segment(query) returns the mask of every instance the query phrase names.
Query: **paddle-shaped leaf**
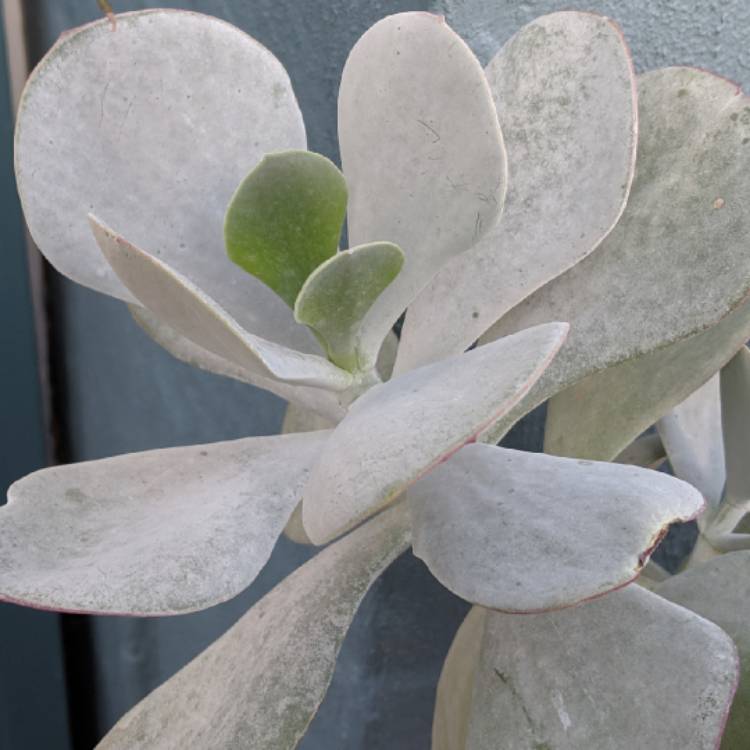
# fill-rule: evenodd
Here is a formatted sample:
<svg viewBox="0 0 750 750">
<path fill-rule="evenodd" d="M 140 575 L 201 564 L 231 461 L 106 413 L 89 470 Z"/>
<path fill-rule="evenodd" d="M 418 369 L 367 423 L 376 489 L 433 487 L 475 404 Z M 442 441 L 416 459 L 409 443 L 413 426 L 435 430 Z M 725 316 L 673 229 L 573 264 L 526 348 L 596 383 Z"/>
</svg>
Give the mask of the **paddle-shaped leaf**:
<svg viewBox="0 0 750 750">
<path fill-rule="evenodd" d="M 334 432 L 312 474 L 303 499 L 303 518 L 305 530 L 312 541 L 321 544 L 336 536 L 394 500 L 405 488 L 468 442 L 517 403 L 546 369 L 567 335 L 568 324 L 554 323 L 524 331 L 485 347 L 410 372 L 374 387 L 356 401 Z"/>
<path fill-rule="evenodd" d="M 750 552 L 742 551 L 722 555 L 671 578 L 656 588 L 658 594 L 708 619 L 723 629 L 734 641 L 739 651 L 741 674 L 738 688 L 721 745 L 721 750 L 743 750 L 750 745 Z"/>
<path fill-rule="evenodd" d="M 603 460 L 611 460 L 633 439 L 676 405 L 685 399 L 723 366 L 750 336 L 750 304 L 744 303 L 717 324 L 705 331 L 653 352 L 588 376 L 572 387 L 553 396 L 548 404 L 544 451 L 554 454 Z"/>
<path fill-rule="evenodd" d="M 229 23 L 197 13 L 171 10 L 149 10 L 118 15 L 116 33 L 105 19 L 72 31 L 61 38 L 31 75 L 20 105 L 16 138 L 16 176 L 26 219 L 37 244 L 57 269 L 80 283 L 131 302 L 132 297 L 100 255 L 85 219 L 90 212 L 102 217 L 196 283 L 252 333 L 306 351 L 315 351 L 315 342 L 308 332 L 295 324 L 289 308 L 267 288 L 235 266 L 225 255 L 222 228 L 225 210 L 238 184 L 267 152 L 306 146 L 304 126 L 287 74 L 276 58 L 264 47 Z"/>
<path fill-rule="evenodd" d="M 482 342 L 549 320 L 568 320 L 571 324 L 571 337 L 523 408 L 527 409 L 596 371 L 648 354 L 708 329 L 743 304 L 750 292 L 750 259 L 745 242 L 750 230 L 750 214 L 744 210 L 750 202 L 750 151 L 742 140 L 750 138 L 750 100 L 724 79 L 694 68 L 668 68 L 643 75 L 638 80 L 640 127 L 636 176 L 626 210 L 616 227 L 595 252 L 530 296 L 492 327 Z M 666 406 L 667 411 L 710 377 L 713 370 Z M 614 456 L 647 426 L 648 422 L 615 449 Z M 499 425 L 498 431 L 507 429 L 508 423 Z"/>
<path fill-rule="evenodd" d="M 466 750 L 466 745 L 475 677 L 479 665 L 486 610 L 476 606 L 471 609 L 458 630 L 447 655 L 438 683 L 433 721 L 431 750 Z"/>
<path fill-rule="evenodd" d="M 657 433 L 653 433 L 643 435 L 638 438 L 616 456 L 615 461 L 622 464 L 642 466 L 646 468 L 657 469 L 666 459 L 666 454 L 661 439 Z"/>
<path fill-rule="evenodd" d="M 724 433 L 724 441 L 726 468 L 726 502 L 740 504 L 747 508 L 750 503 L 750 466 L 748 460 L 748 452 L 750 425 L 750 350 L 744 345 L 731 361 L 722 369 L 720 377 L 722 422 Z"/>
<path fill-rule="evenodd" d="M 174 357 L 194 367 L 256 386 L 273 393 L 281 398 L 336 422 L 342 418 L 345 412 L 335 393 L 324 389 L 289 384 L 254 374 L 240 367 L 196 344 L 180 334 L 157 318 L 145 308 L 137 305 L 129 305 L 130 312 L 137 324 L 158 344 Z"/>
<path fill-rule="evenodd" d="M 432 572 L 447 588 L 468 601 L 506 612 L 526 613 L 564 608 L 598 596 L 635 579 L 672 522 L 693 519 L 705 506 L 702 495 L 688 484 L 670 476 L 633 466 L 575 460 L 478 444 L 467 447 L 410 488 L 408 496 L 413 515 L 415 555 L 424 560 Z"/>
<path fill-rule="evenodd" d="M 290 403 L 287 407 L 281 429 L 282 434 L 318 431 L 333 428 L 338 420 L 332 421 L 309 410 Z M 295 508 L 284 529 L 285 536 L 296 543 L 301 544 L 312 544 L 304 529 L 302 517 L 302 501 L 300 501 Z"/>
<path fill-rule="evenodd" d="M 674 473 L 700 490 L 711 505 L 716 506 L 721 499 L 725 483 L 724 451 L 718 373 L 658 421 L 657 427 Z"/>
<path fill-rule="evenodd" d="M 463 40 L 451 30 L 442 17 L 420 12 L 391 15 L 372 26 L 351 50 L 342 75 L 338 111 L 342 166 L 350 191 L 348 226 L 351 246 L 378 241 L 395 242 L 407 256 L 401 273 L 378 299 L 363 322 L 362 347 L 371 363 L 391 326 L 444 262 L 472 246 L 497 220 L 504 200 L 506 177 L 505 152 L 493 102 L 482 68 Z"/>
<path fill-rule="evenodd" d="M 266 562 L 299 497 L 302 486 L 329 433 L 318 433 L 246 439 L 236 441 L 152 451 L 40 470 L 10 487 L 8 504 L 0 509 L 0 599 L 45 609 L 143 615 L 177 614 L 205 608 L 235 596 L 250 584 Z"/>
<path fill-rule="evenodd" d="M 486 71 L 508 151 L 509 189 L 502 220 L 466 255 L 450 261 L 410 307 L 405 321 L 397 373 L 462 351 L 472 344 L 487 328 L 522 299 L 590 253 L 615 224 L 625 205 L 633 174 L 637 138 L 635 80 L 629 51 L 618 27 L 609 19 L 590 13 L 562 12 L 540 17 L 520 30 L 491 61 Z"/>
<path fill-rule="evenodd" d="M 487 612 L 466 750 L 497 750 L 500 736 L 504 747 L 534 750 L 551 747 L 557 750 L 656 748 L 692 750 L 716 750 L 737 681 L 737 652 L 730 638 L 714 624 L 637 586 L 633 586 L 573 609 L 525 617 Z"/>
<path fill-rule="evenodd" d="M 100 743 L 100 750 L 145 750 L 157 747 L 164 750 L 205 747 L 292 750 L 301 739 L 325 694 L 332 675 L 339 648 L 362 598 L 378 575 L 408 546 L 408 525 L 403 506 L 387 512 L 325 550 L 290 575 L 237 622 L 226 634 L 128 713 Z"/>
<path fill-rule="evenodd" d="M 319 266 L 307 279 L 298 296 L 294 308 L 296 320 L 309 326 L 316 332 L 331 361 L 338 366 L 351 371 L 358 369 L 363 359 L 359 354 L 359 337 L 363 318 L 379 295 L 395 279 L 402 267 L 404 258 L 403 253 L 397 246 L 386 242 L 375 242 L 338 253 Z"/>
<path fill-rule="evenodd" d="M 305 151 L 287 151 L 267 155 L 242 182 L 233 196 L 226 213 L 224 229 L 227 252 L 231 260 L 269 286 L 291 307 L 307 278 L 318 266 L 336 253 L 346 212 L 347 192 L 343 176 L 333 163 L 321 155 Z"/>
<path fill-rule="evenodd" d="M 92 229 L 102 252 L 121 280 L 137 299 L 160 320 L 196 344 L 254 374 L 291 383 L 342 390 L 350 384 L 352 376 L 317 355 L 300 352 L 260 338 L 247 332 L 209 297 L 183 276 L 162 261 L 131 244 L 92 216 L 90 220 Z"/>
</svg>

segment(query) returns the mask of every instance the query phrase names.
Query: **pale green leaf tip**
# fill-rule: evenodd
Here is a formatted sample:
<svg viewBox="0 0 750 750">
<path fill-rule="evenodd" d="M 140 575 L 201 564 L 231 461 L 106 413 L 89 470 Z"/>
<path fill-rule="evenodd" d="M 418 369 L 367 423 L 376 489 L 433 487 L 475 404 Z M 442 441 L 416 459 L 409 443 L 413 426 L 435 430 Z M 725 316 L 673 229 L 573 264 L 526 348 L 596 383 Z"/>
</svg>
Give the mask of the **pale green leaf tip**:
<svg viewBox="0 0 750 750">
<path fill-rule="evenodd" d="M 347 190 L 343 174 L 328 158 L 312 152 L 297 150 L 268 153 L 239 185 L 228 206 L 224 226 L 225 242 L 228 256 L 233 262 L 265 283 L 292 307 L 305 281 L 318 266 L 336 253 L 346 212 Z"/>
<path fill-rule="evenodd" d="M 367 364 L 360 361 L 358 342 L 361 323 L 374 302 L 399 274 L 404 262 L 404 253 L 397 245 L 387 242 L 376 242 L 366 244 L 338 253 L 320 265 L 308 278 L 299 293 L 294 308 L 295 318 L 298 322 L 309 326 L 317 336 L 332 362 L 340 367 L 352 371 L 359 369 Z"/>
</svg>

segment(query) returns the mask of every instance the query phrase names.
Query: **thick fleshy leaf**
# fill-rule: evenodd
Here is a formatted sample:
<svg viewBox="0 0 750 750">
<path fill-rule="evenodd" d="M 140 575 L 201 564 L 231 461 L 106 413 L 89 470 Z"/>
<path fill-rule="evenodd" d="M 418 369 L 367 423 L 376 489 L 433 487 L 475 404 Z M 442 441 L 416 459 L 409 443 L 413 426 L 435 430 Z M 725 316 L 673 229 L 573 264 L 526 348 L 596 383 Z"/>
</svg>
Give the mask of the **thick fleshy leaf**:
<svg viewBox="0 0 750 750">
<path fill-rule="evenodd" d="M 310 560 L 276 587 L 210 647 L 123 717 L 99 745 L 100 750 L 165 750 L 189 748 L 243 748 L 263 750 L 291 750 L 296 747 L 323 698 L 331 679 L 339 649 L 360 602 L 374 580 L 408 545 L 408 525 L 403 506 L 388 511 Z"/>
<path fill-rule="evenodd" d="M 466 744 L 475 676 L 478 669 L 486 614 L 486 610 L 476 606 L 471 609 L 459 628 L 447 655 L 438 683 L 433 721 L 431 750 L 466 750 Z"/>
<path fill-rule="evenodd" d="M 503 747 L 536 750 L 549 747 L 558 750 L 659 748 L 689 750 L 716 750 L 737 681 L 737 652 L 731 640 L 720 628 L 638 586 L 633 586 L 573 609 L 525 617 L 487 612 L 479 670 L 476 678 L 467 750 L 497 750 L 499 737 Z"/>
<path fill-rule="evenodd" d="M 544 451 L 561 455 L 606 460 L 610 460 L 640 433 L 685 399 L 715 373 L 721 369 L 750 336 L 750 303 L 744 303 L 712 328 L 671 345 L 586 377 L 574 386 L 555 395 L 548 404 Z"/>
<path fill-rule="evenodd" d="M 563 323 L 554 323 L 524 331 L 485 347 L 410 372 L 371 389 L 356 401 L 334 432 L 312 474 L 303 498 L 304 527 L 311 540 L 318 544 L 328 541 L 394 500 L 403 490 L 475 437 L 518 402 L 549 365 L 567 335 L 568 326 Z"/>
<path fill-rule="evenodd" d="M 748 448 L 750 441 L 750 350 L 744 345 L 731 361 L 722 369 L 720 377 L 721 385 L 722 418 L 726 466 L 726 501 L 733 503 L 740 503 L 747 507 L 750 502 L 750 463 L 748 459 Z"/>
<path fill-rule="evenodd" d="M 739 651 L 741 672 L 740 681 L 721 746 L 722 750 L 744 750 L 750 746 L 750 551 L 742 551 L 722 555 L 671 578 L 656 589 L 657 593 L 673 602 L 687 608 L 718 625 L 733 639 Z"/>
<path fill-rule="evenodd" d="M 718 373 L 657 422 L 657 429 L 664 445 L 675 475 L 697 487 L 711 505 L 716 506 L 721 500 L 725 480 L 724 453 Z"/>
<path fill-rule="evenodd" d="M 727 80 L 694 68 L 666 68 L 639 77 L 639 144 L 635 179 L 627 207 L 619 223 L 595 252 L 530 296 L 496 324 L 481 340 L 486 341 L 548 320 L 567 320 L 571 325 L 570 339 L 525 405 L 525 409 L 597 371 L 649 354 L 711 328 L 740 306 L 750 295 L 750 257 L 745 239 L 750 232 L 750 150 L 742 141 L 750 138 L 750 100 Z M 664 411 L 682 401 L 716 370 L 688 386 Z M 648 422 L 616 448 L 614 456 L 647 426 Z"/>
<path fill-rule="evenodd" d="M 135 321 L 147 335 L 174 357 L 194 367 L 230 378 L 262 388 L 293 404 L 337 422 L 344 416 L 345 412 L 335 393 L 324 389 L 289 384 L 260 376 L 240 367 L 196 344 L 180 334 L 157 318 L 145 308 L 138 305 L 129 305 L 130 312 Z"/>
<path fill-rule="evenodd" d="M 317 346 L 309 332 L 295 325 L 289 308 L 261 283 L 235 266 L 226 256 L 222 229 L 225 211 L 235 188 L 266 152 L 306 146 L 303 121 L 285 70 L 270 52 L 240 30 L 223 21 L 190 11 L 150 10 L 118 15 L 116 33 L 105 19 L 65 34 L 36 68 L 27 85 L 20 105 L 16 138 L 16 176 L 26 218 L 36 243 L 56 268 L 78 282 L 130 302 L 132 297 L 102 258 L 91 235 L 85 216 L 92 212 L 120 229 L 137 245 L 145 247 L 200 286 L 248 330 L 260 336 L 311 352 Z"/>
<path fill-rule="evenodd" d="M 494 322 L 528 295 L 590 253 L 610 231 L 624 208 L 633 174 L 637 136 L 635 81 L 629 51 L 619 29 L 611 20 L 591 13 L 561 12 L 543 16 L 521 29 L 492 60 L 486 70 L 508 151 L 509 189 L 502 220 L 466 255 L 449 262 L 409 308 L 404 327 L 397 372 L 464 351 Z"/>
<path fill-rule="evenodd" d="M 645 468 L 656 469 L 666 460 L 666 454 L 661 439 L 658 434 L 654 433 L 642 435 L 634 441 L 626 448 L 618 454 L 614 460 L 618 463 L 624 464 L 641 466 Z"/>
<path fill-rule="evenodd" d="M 115 614 L 156 615 L 177 614 L 205 608 L 232 597 L 249 585 L 266 562 L 299 497 L 302 485 L 328 436 L 327 432 L 259 438 L 151 451 L 41 470 L 11 485 L 8 504 L 0 509 L 0 598 L 38 608 Z"/>
<path fill-rule="evenodd" d="M 335 422 L 305 408 L 290 403 L 287 407 L 281 429 L 281 434 L 286 434 L 324 430 L 335 427 Z M 295 508 L 284 529 L 285 536 L 295 543 L 308 545 L 312 543 L 304 529 L 302 518 L 302 502 L 300 501 Z"/>
<path fill-rule="evenodd" d="M 413 516 L 414 554 L 424 560 L 438 580 L 463 599 L 501 611 L 525 613 L 558 609 L 591 599 L 635 579 L 672 522 L 694 519 L 704 506 L 703 497 L 695 488 L 666 474 L 619 464 L 576 460 L 479 444 L 468 446 L 410 488 L 408 496 Z"/>
<path fill-rule="evenodd" d="M 249 372 L 267 378 L 332 390 L 343 390 L 350 384 L 352 376 L 321 357 L 297 351 L 260 338 L 246 331 L 212 299 L 190 281 L 163 262 L 124 239 L 92 216 L 91 227 L 102 252 L 123 283 L 143 305 L 159 319 L 193 342 Z"/>
<path fill-rule="evenodd" d="M 750 509 L 750 472 L 747 465 L 748 451 L 748 434 L 750 415 L 750 351 L 743 345 L 733 359 L 720 372 L 721 420 L 725 453 L 726 485 L 723 501 L 702 519 L 703 532 L 691 554 L 691 561 L 699 561 L 712 558 L 720 551 L 727 551 L 750 548 L 750 536 L 743 534 L 748 528 L 738 528 Z"/>
<path fill-rule="evenodd" d="M 505 151 L 491 94 L 481 66 L 462 39 L 451 30 L 442 17 L 418 11 L 386 17 L 368 30 L 352 49 L 342 75 L 338 111 L 342 164 L 350 192 L 348 227 L 351 246 L 378 241 L 395 242 L 406 255 L 403 271 L 374 304 L 364 322 L 361 347 L 373 361 L 387 331 L 445 261 L 473 246 L 496 222 L 504 202 L 506 179 Z"/>
<path fill-rule="evenodd" d="M 231 260 L 271 288 L 292 308 L 299 292 L 308 277 L 318 266 L 336 253 L 346 212 L 347 190 L 343 175 L 331 161 L 318 154 L 305 151 L 284 151 L 265 156 L 239 186 L 228 207 L 224 227 L 226 247 Z"/>
<path fill-rule="evenodd" d="M 331 361 L 338 366 L 352 371 L 360 369 L 359 342 L 362 320 L 380 294 L 397 276 L 402 267 L 404 258 L 403 253 L 398 246 L 385 242 L 378 242 L 360 246 L 338 253 L 320 266 L 309 276 L 299 294 L 294 307 L 296 320 L 309 326 L 317 333 Z"/>
</svg>

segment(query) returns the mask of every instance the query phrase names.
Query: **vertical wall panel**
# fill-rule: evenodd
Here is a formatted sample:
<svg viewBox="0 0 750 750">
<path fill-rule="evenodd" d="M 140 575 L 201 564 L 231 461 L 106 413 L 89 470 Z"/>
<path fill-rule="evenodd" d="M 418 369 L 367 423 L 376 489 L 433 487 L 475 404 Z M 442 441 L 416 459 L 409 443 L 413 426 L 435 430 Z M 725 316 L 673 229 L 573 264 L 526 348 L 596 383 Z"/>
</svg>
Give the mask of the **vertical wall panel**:
<svg viewBox="0 0 750 750">
<path fill-rule="evenodd" d="M 9 86 L 4 21 L 0 16 L 0 239 L 0 358 L 0 502 L 4 502 L 7 485 L 24 475 L 45 465 L 45 442 L 43 413 L 23 223 L 16 194 L 12 165 L 13 121 Z M 10 750 L 25 748 L 46 748 L 64 750 L 69 748 L 62 652 L 58 616 L 0 603 L 0 748 Z"/>
</svg>

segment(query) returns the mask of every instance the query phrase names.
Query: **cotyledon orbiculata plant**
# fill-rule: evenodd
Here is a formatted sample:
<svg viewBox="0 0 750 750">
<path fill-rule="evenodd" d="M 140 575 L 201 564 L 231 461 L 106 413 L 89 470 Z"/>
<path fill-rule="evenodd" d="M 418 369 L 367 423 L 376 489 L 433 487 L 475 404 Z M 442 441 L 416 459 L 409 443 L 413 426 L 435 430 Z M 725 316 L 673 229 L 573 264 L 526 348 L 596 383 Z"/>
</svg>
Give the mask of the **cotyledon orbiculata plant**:
<svg viewBox="0 0 750 750">
<path fill-rule="evenodd" d="M 704 496 L 685 481 L 625 462 L 653 463 L 658 444 L 633 441 L 682 402 L 735 356 L 749 336 L 750 103 L 732 83 L 702 70 L 674 67 L 635 76 L 626 44 L 614 22 L 594 14 L 566 12 L 545 16 L 518 31 L 484 69 L 442 18 L 424 13 L 389 15 L 365 33 L 348 56 L 337 102 L 342 170 L 307 150 L 304 126 L 286 72 L 269 51 L 228 23 L 192 12 L 157 10 L 125 14 L 77 29 L 61 38 L 32 74 L 19 107 L 15 168 L 24 211 L 35 242 L 58 270 L 80 283 L 127 302 L 140 325 L 172 354 L 199 367 L 267 389 L 289 401 L 288 434 L 140 453 L 43 470 L 14 483 L 0 515 L 0 595 L 9 602 L 64 611 L 151 616 L 192 612 L 235 596 L 258 575 L 281 532 L 326 548 L 282 582 L 208 649 L 129 712 L 101 742 L 101 748 L 295 748 L 329 686 L 338 650 L 360 601 L 375 578 L 409 545 L 445 586 L 476 605 L 454 640 L 438 689 L 433 748 L 713 748 L 720 740 L 738 678 L 737 651 L 748 647 L 746 617 L 725 632 L 701 616 L 710 608 L 675 589 L 706 590 L 705 575 L 736 585 L 747 559 L 730 527 L 709 531 L 731 516 L 715 498 L 692 569 L 650 590 L 633 584 L 670 523 L 700 515 Z M 511 451 L 494 444 L 520 417 L 549 399 L 545 454 Z M 345 214 L 351 250 L 337 251 Z M 747 399 L 744 369 L 731 398 Z M 406 310 L 400 341 L 390 330 Z"/>
</svg>

